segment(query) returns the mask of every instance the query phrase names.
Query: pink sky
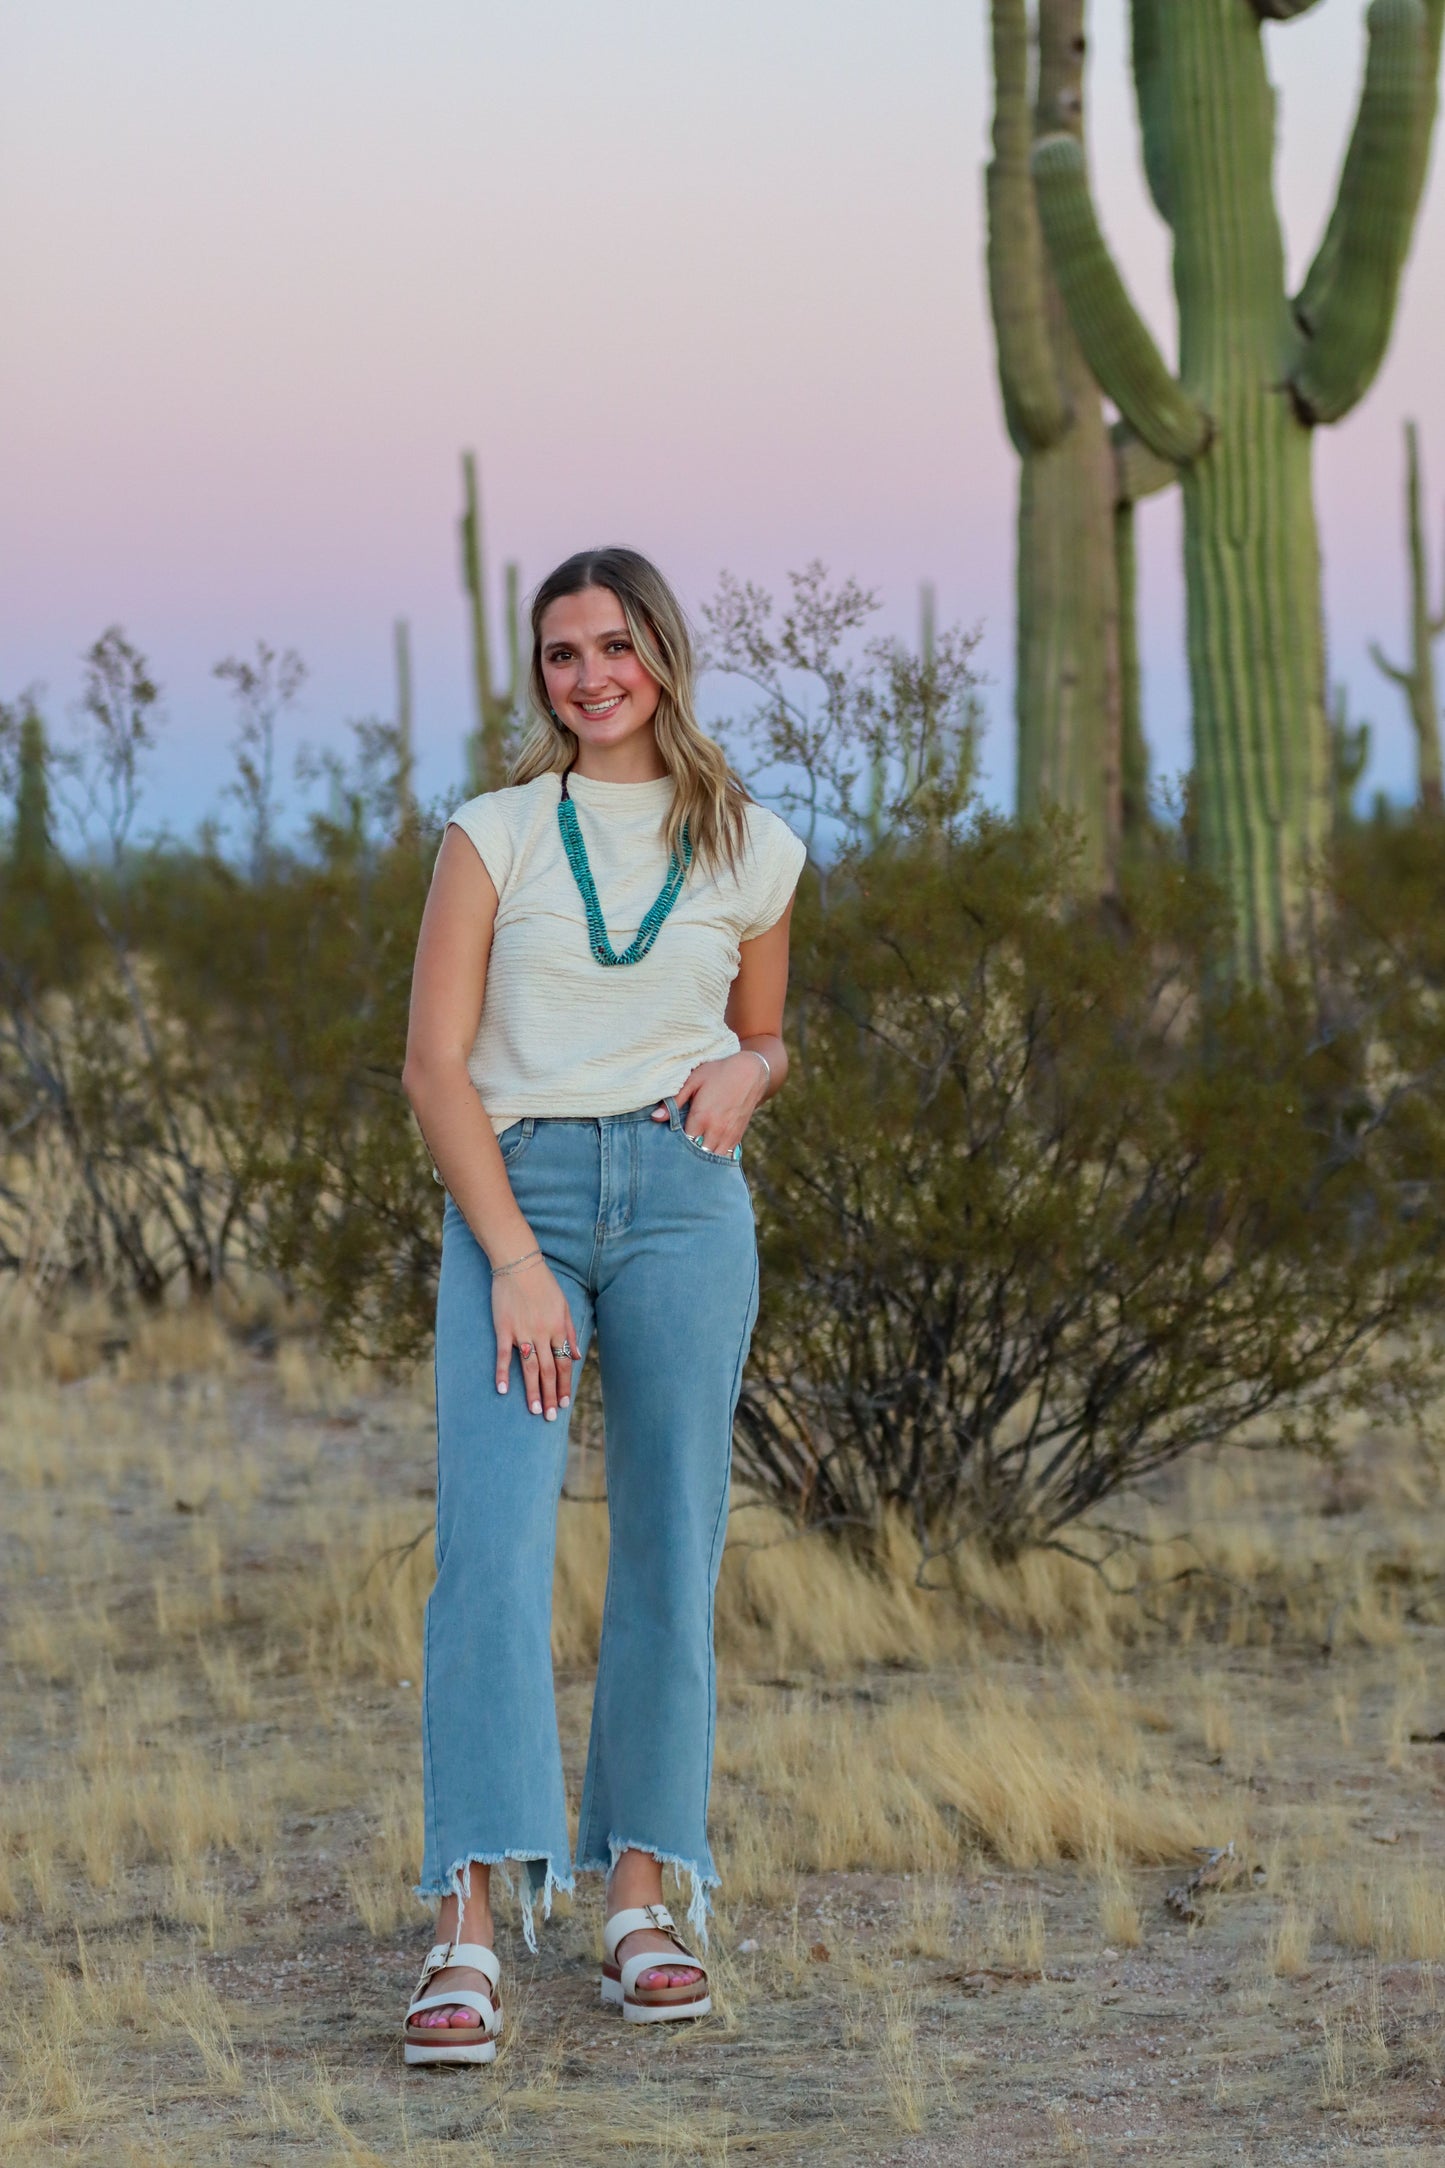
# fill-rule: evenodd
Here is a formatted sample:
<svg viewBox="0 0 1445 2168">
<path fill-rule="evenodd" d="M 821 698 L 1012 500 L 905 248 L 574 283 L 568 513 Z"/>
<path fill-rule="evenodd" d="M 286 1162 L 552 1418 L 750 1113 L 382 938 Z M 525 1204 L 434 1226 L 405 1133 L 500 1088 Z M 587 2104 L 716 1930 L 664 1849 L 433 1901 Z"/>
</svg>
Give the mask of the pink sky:
<svg viewBox="0 0 1445 2168">
<path fill-rule="evenodd" d="M 881 588 L 889 627 L 912 628 L 919 580 L 934 579 L 944 615 L 984 624 L 990 796 L 1008 802 L 1014 464 L 1000 422 L 984 296 L 979 208 L 988 121 L 984 0 L 548 0 L 308 0 L 197 8 L 190 0 L 15 0 L 0 49 L 0 268 L 7 334 L 0 344 L 0 698 L 38 679 L 56 716 L 76 694 L 79 650 L 115 619 L 145 648 L 166 688 L 171 722 L 156 804 L 184 824 L 217 796 L 229 719 L 208 665 L 262 636 L 299 647 L 313 666 L 301 731 L 326 742 L 346 716 L 389 709 L 391 620 L 411 618 L 425 783 L 448 788 L 470 717 L 454 533 L 461 446 L 481 455 L 492 561 L 515 554 L 529 580 L 583 542 L 624 539 L 653 552 L 695 606 L 724 569 L 770 582 L 814 555 Z M 1318 443 L 1333 666 L 1377 725 L 1376 781 L 1407 787 L 1410 743 L 1402 705 L 1364 659 L 1368 637 L 1403 638 L 1400 419 L 1414 412 L 1423 427 L 1438 550 L 1445 489 L 1445 189 L 1437 156 L 1391 358 L 1364 408 Z M 1305 263 L 1325 217 L 1358 83 L 1364 0 L 1332 0 L 1268 37 L 1282 109 L 1281 192 L 1293 265 Z M 1124 52 L 1124 0 L 1095 0 L 1092 158 L 1109 231 L 1161 341 L 1173 348 L 1165 238 L 1144 192 Z M 1166 772 L 1188 758 L 1175 511 L 1166 501 L 1145 512 L 1144 639 L 1150 736 Z"/>
</svg>

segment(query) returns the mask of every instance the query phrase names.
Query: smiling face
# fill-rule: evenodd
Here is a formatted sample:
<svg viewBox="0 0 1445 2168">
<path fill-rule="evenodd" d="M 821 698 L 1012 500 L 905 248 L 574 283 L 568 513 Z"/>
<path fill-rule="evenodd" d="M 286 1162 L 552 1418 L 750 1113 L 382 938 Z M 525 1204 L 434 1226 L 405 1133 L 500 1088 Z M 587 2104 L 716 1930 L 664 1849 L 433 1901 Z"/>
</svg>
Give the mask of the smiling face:
<svg viewBox="0 0 1445 2168">
<path fill-rule="evenodd" d="M 644 758 L 651 773 L 665 772 L 651 727 L 662 690 L 635 650 L 620 602 L 610 589 L 594 586 L 549 603 L 541 622 L 539 646 L 543 679 L 552 710 L 579 740 L 578 772 L 630 769 Z"/>
</svg>

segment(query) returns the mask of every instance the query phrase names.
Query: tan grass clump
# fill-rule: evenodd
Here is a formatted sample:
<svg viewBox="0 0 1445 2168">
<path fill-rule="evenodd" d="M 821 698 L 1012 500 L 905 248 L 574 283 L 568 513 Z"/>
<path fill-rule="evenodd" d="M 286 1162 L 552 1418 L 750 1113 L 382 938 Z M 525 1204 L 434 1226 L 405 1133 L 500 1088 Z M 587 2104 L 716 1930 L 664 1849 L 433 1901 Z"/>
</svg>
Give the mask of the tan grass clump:
<svg viewBox="0 0 1445 2168">
<path fill-rule="evenodd" d="M 1270 1972 L 1278 1978 L 1294 1979 L 1305 1975 L 1309 1968 L 1315 1924 L 1314 1914 L 1296 1904 L 1289 1904 L 1279 1919 L 1270 1938 L 1267 1961 Z"/>
<path fill-rule="evenodd" d="M 419 1871 L 422 1851 L 422 1800 L 414 1774 L 409 1771 L 404 1778 L 394 1775 L 384 1784 L 368 1788 L 369 1836 L 365 1858 L 350 1869 L 347 1890 L 357 1915 L 370 1933 L 379 1937 L 421 1917 L 412 1891 Z"/>
<path fill-rule="evenodd" d="M 1144 1941 L 1143 1924 L 1136 1895 L 1116 1865 L 1102 1873 L 1098 1887 L 1099 1925 L 1105 1944 L 1117 1949 L 1135 1949 Z"/>
<path fill-rule="evenodd" d="M 996 1675 L 975 1680 L 948 1706 L 934 1696 L 900 1691 L 878 1703 L 791 1697 L 784 1708 L 750 1699 L 719 1726 L 719 1769 L 728 1781 L 721 1800 L 731 1890 L 774 1894 L 799 1872 L 852 1868 L 899 1872 L 939 1871 L 976 1845 L 1013 1867 L 1032 1867 L 1070 1857 L 1096 1863 L 1159 1862 L 1183 1858 L 1202 1839 L 1200 1814 L 1171 1786 L 1127 1698 L 1099 1688 L 1031 1693 L 1020 1682 Z"/>
<path fill-rule="evenodd" d="M 1330 1928 L 1336 1939 L 1347 1947 L 1371 1952 L 1386 1960 L 1435 1964 L 1445 1961 L 1445 1878 L 1424 1865 L 1400 1865 L 1382 1873 L 1354 1875 L 1335 1891 L 1328 1914 Z"/>
</svg>

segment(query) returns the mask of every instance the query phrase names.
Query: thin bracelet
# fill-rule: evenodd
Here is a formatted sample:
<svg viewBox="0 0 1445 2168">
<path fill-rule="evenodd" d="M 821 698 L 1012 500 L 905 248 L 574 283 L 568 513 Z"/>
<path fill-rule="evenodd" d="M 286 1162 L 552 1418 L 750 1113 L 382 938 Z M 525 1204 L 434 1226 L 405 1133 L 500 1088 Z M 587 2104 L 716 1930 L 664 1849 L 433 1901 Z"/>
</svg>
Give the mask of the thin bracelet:
<svg viewBox="0 0 1445 2168">
<path fill-rule="evenodd" d="M 502 1266 L 492 1266 L 492 1278 L 508 1275 L 543 1255 L 539 1247 Z"/>
<path fill-rule="evenodd" d="M 766 1072 L 768 1089 L 771 1089 L 772 1075 L 771 1066 L 767 1058 L 759 1050 L 751 1048 L 744 1048 L 740 1050 L 752 1055 L 763 1063 Z"/>
</svg>

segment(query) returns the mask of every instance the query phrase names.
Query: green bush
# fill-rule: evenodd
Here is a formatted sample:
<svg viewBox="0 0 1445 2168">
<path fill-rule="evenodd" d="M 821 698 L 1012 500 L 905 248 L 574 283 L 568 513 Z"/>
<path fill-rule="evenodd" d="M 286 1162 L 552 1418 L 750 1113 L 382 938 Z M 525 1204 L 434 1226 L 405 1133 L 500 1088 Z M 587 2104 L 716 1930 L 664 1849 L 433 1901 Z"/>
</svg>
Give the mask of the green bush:
<svg viewBox="0 0 1445 2168">
<path fill-rule="evenodd" d="M 1431 1386 L 1445 1262 L 1440 1205 L 1445 1168 L 1445 843 L 1436 824 L 1360 826 L 1339 840 L 1325 947 L 1311 965 L 1239 992 L 1217 970 L 1231 946 L 1220 905 L 1165 838 L 1106 908 L 1081 900 L 1066 825 L 1022 826 L 982 813 L 971 794 L 976 726 L 968 640 L 949 635 L 924 660 L 857 639 L 870 599 L 811 570 L 779 619 L 756 590 L 725 587 L 708 625 L 714 664 L 750 688 L 751 710 L 726 727 L 740 764 L 812 837 L 794 920 L 789 1089 L 757 1121 L 747 1150 L 763 1255 L 764 1298 L 736 1430 L 738 1474 L 803 1518 L 868 1537 L 901 1510 L 932 1555 L 968 1537 L 1006 1557 L 1033 1543 L 1067 1544 L 1071 1522 L 1180 1454 L 1273 1425 L 1289 1440 L 1325 1451 L 1343 1409 L 1417 1409 Z M 402 1363 L 426 1353 L 431 1333 L 442 1201 L 399 1087 L 414 944 L 441 824 L 402 789 L 405 748 L 385 725 L 361 726 L 350 761 L 313 764 L 328 801 L 299 842 L 281 843 L 271 781 L 289 657 L 238 670 L 241 845 L 133 840 L 136 780 L 157 697 L 140 660 L 117 633 L 94 649 L 93 737 L 53 778 L 52 806 L 88 772 L 90 802 L 121 809 L 107 849 L 10 851 L 0 879 L 0 1261 L 50 1291 L 78 1281 L 159 1300 L 177 1283 L 205 1293 L 243 1262 L 314 1302 L 332 1345 Z M 54 1207 L 37 1272 L 37 1194 Z"/>
<path fill-rule="evenodd" d="M 738 1422 L 739 1469 L 812 1520 L 868 1532 L 902 1509 L 930 1553 L 971 1537 L 1004 1556 L 1049 1541 L 1112 1493 L 1196 1447 L 1243 1435 L 1268 1415 L 1296 1442 L 1325 1449 L 1347 1407 L 1400 1409 L 1427 1389 L 1442 1275 L 1438 1197 L 1445 1166 L 1445 1030 L 1419 979 L 1392 979 L 1358 927 L 1341 939 L 1328 1026 L 1313 988 L 1281 977 L 1265 992 L 1201 994 L 1219 934 L 1211 901 L 1177 869 L 1139 868 L 1119 919 L 1077 905 L 1064 838 L 981 818 L 970 830 L 852 856 L 800 902 L 791 1028 L 796 1068 L 754 1151 L 766 1293 Z"/>
</svg>

